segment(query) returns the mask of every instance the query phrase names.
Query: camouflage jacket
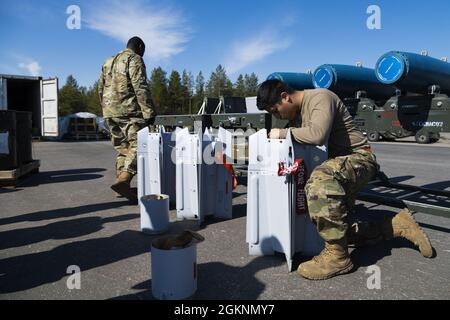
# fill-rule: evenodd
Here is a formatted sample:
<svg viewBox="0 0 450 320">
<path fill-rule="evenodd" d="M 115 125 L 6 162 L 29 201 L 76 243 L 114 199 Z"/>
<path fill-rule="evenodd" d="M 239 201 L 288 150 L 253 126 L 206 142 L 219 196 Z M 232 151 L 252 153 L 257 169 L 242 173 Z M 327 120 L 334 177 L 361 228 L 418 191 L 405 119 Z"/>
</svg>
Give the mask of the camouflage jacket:
<svg viewBox="0 0 450 320">
<path fill-rule="evenodd" d="M 103 118 L 124 117 L 141 117 L 145 119 L 150 119 L 155 117 L 156 115 L 149 87 L 147 82 L 146 69 L 143 59 L 128 48 L 116 55 L 110 58 L 104 63 L 98 85 L 98 92 L 103 111 Z"/>
</svg>

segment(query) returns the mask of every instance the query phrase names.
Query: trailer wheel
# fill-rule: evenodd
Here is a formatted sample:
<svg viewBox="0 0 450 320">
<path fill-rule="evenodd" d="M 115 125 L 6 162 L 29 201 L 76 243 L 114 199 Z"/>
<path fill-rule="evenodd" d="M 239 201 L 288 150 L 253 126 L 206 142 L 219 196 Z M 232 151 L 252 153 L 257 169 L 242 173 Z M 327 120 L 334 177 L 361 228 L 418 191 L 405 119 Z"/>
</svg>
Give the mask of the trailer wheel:
<svg viewBox="0 0 450 320">
<path fill-rule="evenodd" d="M 431 139 L 432 142 L 435 143 L 439 141 L 440 139 L 440 133 L 438 132 L 436 133 L 435 133 Z"/>
<path fill-rule="evenodd" d="M 379 141 L 380 137 L 380 134 L 378 132 L 374 131 L 370 132 L 367 135 L 368 140 L 372 142 Z"/>
<path fill-rule="evenodd" d="M 418 132 L 417 134 L 416 132 L 415 138 L 416 142 L 420 144 L 429 144 L 430 142 L 430 134 L 427 132 Z"/>
<path fill-rule="evenodd" d="M 389 133 L 384 133 L 381 135 L 384 140 L 389 141 L 395 141 L 396 139 L 396 137 Z"/>
</svg>

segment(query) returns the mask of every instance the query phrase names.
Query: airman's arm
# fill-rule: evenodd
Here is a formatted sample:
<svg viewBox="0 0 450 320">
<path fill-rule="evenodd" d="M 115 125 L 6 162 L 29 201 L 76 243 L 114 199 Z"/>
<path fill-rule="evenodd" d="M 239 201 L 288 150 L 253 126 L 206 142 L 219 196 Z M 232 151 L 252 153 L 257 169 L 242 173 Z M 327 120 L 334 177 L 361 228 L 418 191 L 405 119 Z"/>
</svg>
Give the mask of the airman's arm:
<svg viewBox="0 0 450 320">
<path fill-rule="evenodd" d="M 311 112 L 311 122 L 302 128 L 291 128 L 292 137 L 299 143 L 316 145 L 318 146 L 326 144 L 328 141 L 333 123 L 335 108 L 333 101 L 327 94 L 321 94 L 311 100 L 314 105 Z M 270 137 L 272 138 L 285 139 L 288 131 L 288 129 L 271 130 Z"/>
<path fill-rule="evenodd" d="M 100 103 L 102 105 L 103 96 L 104 82 L 103 68 L 102 66 L 102 71 L 100 77 L 98 81 L 98 85 L 97 89 L 99 97 Z"/>
<path fill-rule="evenodd" d="M 132 85 L 134 89 L 137 99 L 139 105 L 143 114 L 144 119 L 152 121 L 155 118 L 156 114 L 149 87 L 147 80 L 146 71 L 145 65 L 142 58 L 138 55 L 134 55 L 130 60 L 129 69 L 129 73 Z"/>
<path fill-rule="evenodd" d="M 300 128 L 292 128 L 291 131 L 293 137 L 298 143 L 317 145 L 325 145 L 328 141 L 333 124 L 334 119 L 335 107 L 331 97 L 325 94 L 319 94 L 310 101 L 314 104 L 312 111 L 311 118 L 311 122 L 304 127 Z"/>
</svg>

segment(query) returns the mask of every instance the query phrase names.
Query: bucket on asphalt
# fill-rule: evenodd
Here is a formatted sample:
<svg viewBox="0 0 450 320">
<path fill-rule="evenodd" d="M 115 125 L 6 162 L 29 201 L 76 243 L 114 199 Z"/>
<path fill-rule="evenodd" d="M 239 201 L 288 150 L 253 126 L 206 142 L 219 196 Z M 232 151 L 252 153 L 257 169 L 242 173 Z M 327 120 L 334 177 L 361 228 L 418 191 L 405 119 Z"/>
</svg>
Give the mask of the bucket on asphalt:
<svg viewBox="0 0 450 320">
<path fill-rule="evenodd" d="M 146 195 L 141 198 L 141 228 L 142 232 L 150 234 L 160 234 L 166 232 L 169 228 L 169 195 Z"/>
<path fill-rule="evenodd" d="M 155 298 L 161 300 L 177 300 L 189 298 L 197 291 L 197 244 L 205 240 L 200 234 L 190 231 L 185 231 L 177 236 L 168 236 L 156 239 L 152 242 L 151 255 L 152 287 L 152 293 Z"/>
</svg>

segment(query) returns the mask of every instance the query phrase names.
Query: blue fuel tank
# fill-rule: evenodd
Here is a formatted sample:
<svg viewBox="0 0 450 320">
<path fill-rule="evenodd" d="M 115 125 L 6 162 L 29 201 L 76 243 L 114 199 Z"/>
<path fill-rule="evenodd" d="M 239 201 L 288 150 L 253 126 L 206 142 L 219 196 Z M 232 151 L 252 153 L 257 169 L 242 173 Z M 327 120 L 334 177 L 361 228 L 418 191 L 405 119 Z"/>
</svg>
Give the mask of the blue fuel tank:
<svg viewBox="0 0 450 320">
<path fill-rule="evenodd" d="M 312 80 L 312 74 L 303 73 L 283 72 L 276 72 L 271 74 L 267 78 L 267 80 L 280 80 L 288 84 L 292 88 L 296 90 L 313 89 L 314 87 Z"/>
<path fill-rule="evenodd" d="M 413 53 L 396 51 L 391 51 L 380 57 L 376 65 L 375 72 L 376 76 L 380 82 L 391 85 L 395 85 L 399 89 L 414 93 L 420 93 L 424 94 L 428 93 L 430 85 L 439 85 L 442 93 L 450 94 L 450 63 L 438 59 L 423 55 Z"/>
<path fill-rule="evenodd" d="M 383 84 L 379 82 L 374 73 L 373 69 L 355 66 L 334 64 L 325 64 L 318 67 L 313 74 L 313 83 L 316 88 L 326 88 L 336 93 L 341 98 L 354 98 L 357 91 L 364 91 L 367 93 L 367 97 L 376 100 L 386 100 L 395 94 L 396 88 L 393 86 Z"/>
</svg>

